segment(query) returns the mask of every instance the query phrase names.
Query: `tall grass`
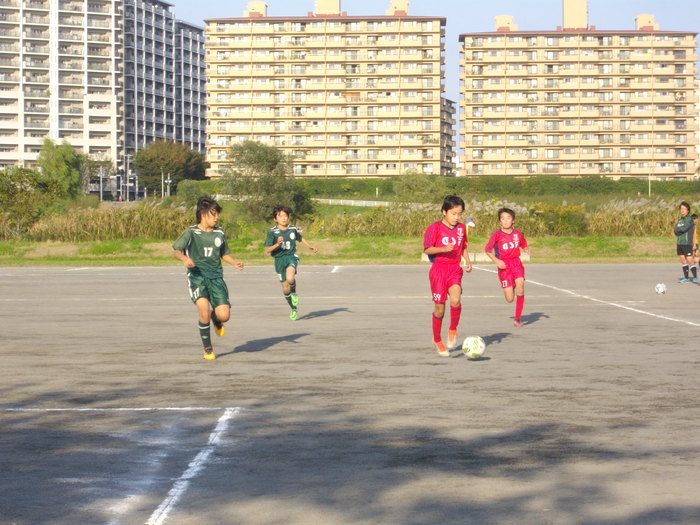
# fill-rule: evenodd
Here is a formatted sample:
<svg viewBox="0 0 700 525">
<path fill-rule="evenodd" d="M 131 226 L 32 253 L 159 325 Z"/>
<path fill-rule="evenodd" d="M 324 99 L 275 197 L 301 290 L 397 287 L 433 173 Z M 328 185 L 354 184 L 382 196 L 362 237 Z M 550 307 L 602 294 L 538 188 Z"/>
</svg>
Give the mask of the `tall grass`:
<svg viewBox="0 0 700 525">
<path fill-rule="evenodd" d="M 498 228 L 497 210 L 502 207 L 509 207 L 516 212 L 516 227 L 530 236 L 660 236 L 671 235 L 678 213 L 678 203 L 657 199 L 639 199 L 613 200 L 588 213 L 583 205 L 575 205 L 540 203 L 525 204 L 502 200 L 472 201 L 467 203 L 465 215 L 471 217 L 476 224 L 476 231 L 484 235 Z M 309 234 L 325 236 L 378 236 L 387 235 L 420 236 L 431 222 L 440 220 L 442 216 L 438 206 L 420 207 L 398 204 L 394 206 L 375 209 L 367 213 L 346 213 L 333 216 L 316 218 L 307 228 Z M 693 209 L 700 206 L 697 202 L 690 205 Z"/>
<path fill-rule="evenodd" d="M 145 201 L 137 205 L 127 207 L 117 206 L 94 209 L 74 209 L 65 214 L 44 218 L 34 224 L 27 233 L 26 238 L 30 240 L 39 241 L 51 240 L 69 242 L 94 241 L 140 238 L 145 239 L 175 239 L 193 220 L 192 210 L 181 207 L 163 206 L 156 201 Z"/>
<path fill-rule="evenodd" d="M 678 203 L 660 199 L 637 198 L 633 199 L 614 199 L 588 212 L 583 205 L 541 203 L 521 203 L 504 200 L 474 200 L 467 202 L 465 215 L 471 217 L 477 225 L 474 233 L 485 235 L 498 228 L 497 210 L 505 205 L 516 212 L 516 227 L 529 236 L 670 236 L 678 214 Z M 74 209 L 65 214 L 42 219 L 31 227 L 26 236 L 26 240 L 75 242 L 123 239 L 175 239 L 186 227 L 194 222 L 193 211 L 189 208 L 164 205 L 157 201 L 147 201 L 138 205 L 93 209 Z M 303 225 L 307 233 L 316 237 L 353 237 L 420 236 L 429 224 L 442 218 L 438 205 L 397 205 L 358 211 L 327 211 L 315 216 Z M 221 222 L 229 238 L 262 236 L 269 224 L 249 223 L 240 216 L 240 211 L 228 203 Z M 691 208 L 696 209 L 700 202 L 691 202 Z"/>
</svg>

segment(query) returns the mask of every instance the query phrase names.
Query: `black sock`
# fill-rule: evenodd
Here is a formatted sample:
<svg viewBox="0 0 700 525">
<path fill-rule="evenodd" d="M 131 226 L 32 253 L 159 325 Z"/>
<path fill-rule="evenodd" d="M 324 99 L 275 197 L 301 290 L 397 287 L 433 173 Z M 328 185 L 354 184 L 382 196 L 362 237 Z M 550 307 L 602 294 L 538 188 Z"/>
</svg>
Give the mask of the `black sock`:
<svg viewBox="0 0 700 525">
<path fill-rule="evenodd" d="M 291 298 L 291 293 L 289 294 L 284 294 L 284 297 L 288 304 L 289 304 L 290 308 L 293 308 L 293 306 Z"/>
<path fill-rule="evenodd" d="M 691 273 L 692 271 L 692 276 L 695 278 L 697 278 L 697 265 L 694 265 L 690 267 Z"/>
<path fill-rule="evenodd" d="M 687 279 L 689 276 L 689 267 L 687 264 L 683 264 L 685 265 L 682 265 L 682 270 L 685 278 Z"/>
<path fill-rule="evenodd" d="M 296 281 L 292 282 L 294 283 L 290 283 L 290 292 L 292 293 L 296 293 Z"/>
<path fill-rule="evenodd" d="M 211 348 L 210 325 L 209 323 L 205 324 L 199 322 L 198 324 L 200 336 L 204 348 Z"/>
<path fill-rule="evenodd" d="M 214 324 L 216 328 L 220 328 L 222 325 L 222 324 L 218 319 L 214 310 L 212 310 L 211 315 L 211 319 Z"/>
</svg>

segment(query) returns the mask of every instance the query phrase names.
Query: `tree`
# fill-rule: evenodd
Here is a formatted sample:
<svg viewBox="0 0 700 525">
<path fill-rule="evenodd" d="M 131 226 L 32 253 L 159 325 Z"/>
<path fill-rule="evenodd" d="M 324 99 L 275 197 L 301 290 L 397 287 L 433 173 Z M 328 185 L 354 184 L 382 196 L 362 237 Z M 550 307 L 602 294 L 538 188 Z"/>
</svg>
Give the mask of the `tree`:
<svg viewBox="0 0 700 525">
<path fill-rule="evenodd" d="M 45 139 L 37 159 L 37 163 L 43 176 L 47 179 L 47 184 L 59 190 L 56 195 L 60 198 L 75 198 L 83 193 L 83 187 L 81 179 L 81 166 L 82 156 L 75 148 L 65 141 L 58 145 L 50 139 Z"/>
<path fill-rule="evenodd" d="M 146 148 L 139 150 L 136 154 L 133 166 L 139 177 L 139 185 L 147 187 L 153 194 L 160 194 L 163 177 L 169 177 L 175 188 L 181 180 L 204 180 L 208 165 L 203 154 L 194 151 L 185 144 L 173 141 L 159 140 L 149 144 Z"/>
<path fill-rule="evenodd" d="M 8 239 L 18 237 L 29 229 L 32 224 L 41 217 L 47 208 L 57 199 L 61 198 L 63 190 L 62 185 L 58 184 L 56 179 L 48 177 L 38 171 L 16 167 L 10 167 L 0 171 L 0 215 L 2 219 L 0 226 L 0 238 Z"/>
<path fill-rule="evenodd" d="M 230 193 L 241 197 L 243 206 L 254 219 L 270 219 L 273 207 L 280 205 L 289 207 L 297 217 L 313 214 L 313 204 L 308 191 L 303 185 L 298 184 L 291 173 L 292 159 L 276 148 L 252 141 L 244 141 L 243 143 L 232 146 L 229 151 L 230 164 L 223 168 L 223 187 Z"/>
</svg>

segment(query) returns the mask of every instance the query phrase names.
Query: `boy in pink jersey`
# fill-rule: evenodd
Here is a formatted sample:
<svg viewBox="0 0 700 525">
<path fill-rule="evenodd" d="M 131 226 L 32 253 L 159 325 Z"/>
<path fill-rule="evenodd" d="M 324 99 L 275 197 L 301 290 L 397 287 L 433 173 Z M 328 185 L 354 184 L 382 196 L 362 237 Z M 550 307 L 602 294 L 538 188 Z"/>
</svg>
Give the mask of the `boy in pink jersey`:
<svg viewBox="0 0 700 525">
<path fill-rule="evenodd" d="M 433 342 L 440 356 L 449 357 L 449 349 L 457 347 L 457 328 L 461 314 L 461 299 L 463 270 L 460 263 L 463 256 L 465 260 L 464 270 L 471 272 L 472 268 L 467 249 L 468 243 L 466 227 L 460 220 L 465 208 L 464 202 L 459 196 L 449 195 L 444 199 L 442 209 L 443 219 L 432 224 L 424 232 L 423 247 L 432 264 L 429 274 L 431 292 L 435 308 L 432 316 Z M 441 340 L 442 321 L 445 314 L 445 303 L 449 297 L 450 303 L 450 323 L 448 333 L 448 349 Z"/>
<path fill-rule="evenodd" d="M 516 303 L 514 321 L 515 327 L 522 327 L 523 324 L 520 319 L 524 304 L 524 268 L 520 258 L 520 248 L 529 255 L 530 251 L 527 242 L 522 233 L 513 228 L 516 213 L 512 210 L 504 207 L 498 210 L 498 216 L 502 228 L 493 233 L 485 247 L 485 251 L 488 257 L 492 259 L 498 268 L 498 277 L 504 292 L 505 299 L 509 303 L 513 302 L 515 294 Z"/>
</svg>

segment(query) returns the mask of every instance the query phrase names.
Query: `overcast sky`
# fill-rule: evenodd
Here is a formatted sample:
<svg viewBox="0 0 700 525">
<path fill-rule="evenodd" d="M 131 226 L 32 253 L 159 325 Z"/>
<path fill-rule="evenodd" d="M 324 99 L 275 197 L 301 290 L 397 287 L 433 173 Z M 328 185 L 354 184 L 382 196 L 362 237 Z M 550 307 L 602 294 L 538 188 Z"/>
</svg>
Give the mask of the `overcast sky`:
<svg viewBox="0 0 700 525">
<path fill-rule="evenodd" d="M 562 0 L 409 0 L 409 14 L 447 17 L 446 52 L 447 63 L 446 94 L 448 98 L 458 102 L 458 37 L 460 33 L 494 31 L 494 16 L 504 14 L 513 15 L 520 30 L 553 30 L 562 24 Z M 605 30 L 632 30 L 635 26 L 635 17 L 639 14 L 654 14 L 661 30 L 687 31 L 700 32 L 700 0 L 588 0 L 589 24 Z M 247 5 L 247 0 L 169 0 L 173 5 L 173 11 L 178 19 L 204 26 L 204 19 L 241 17 Z M 304 16 L 315 9 L 315 0 L 267 0 L 268 16 Z M 341 0 L 341 10 L 352 16 L 373 15 L 384 15 L 390 0 Z"/>
</svg>

